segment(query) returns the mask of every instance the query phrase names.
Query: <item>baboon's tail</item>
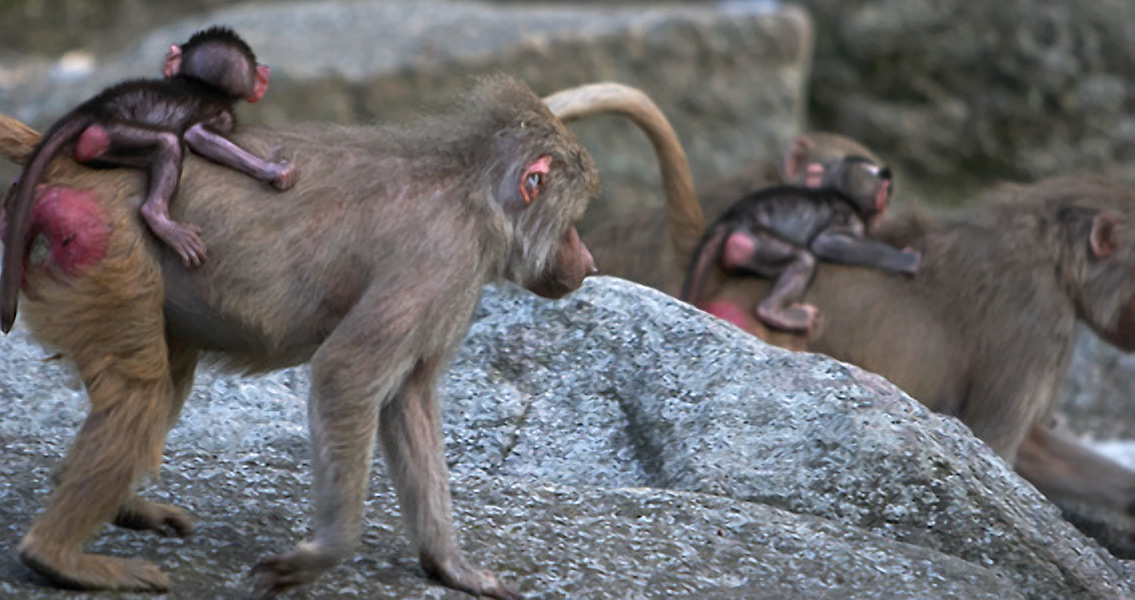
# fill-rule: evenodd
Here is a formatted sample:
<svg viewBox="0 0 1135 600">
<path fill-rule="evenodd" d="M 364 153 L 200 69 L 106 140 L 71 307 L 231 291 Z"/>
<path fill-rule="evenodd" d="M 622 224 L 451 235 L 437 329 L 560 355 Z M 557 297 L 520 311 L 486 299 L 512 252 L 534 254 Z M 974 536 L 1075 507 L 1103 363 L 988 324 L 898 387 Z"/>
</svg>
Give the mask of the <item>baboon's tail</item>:
<svg viewBox="0 0 1135 600">
<path fill-rule="evenodd" d="M 705 230 L 705 221 L 695 190 L 686 155 L 673 128 L 657 105 L 644 93 L 636 88 L 613 82 L 603 82 L 583 85 L 561 91 L 543 98 L 545 103 L 556 117 L 566 122 L 601 114 L 619 114 L 628 118 L 646 134 L 655 149 L 659 162 L 667 204 L 669 236 L 681 263 L 688 262 Z"/>
<path fill-rule="evenodd" d="M 0 114 L 0 156 L 12 162 L 19 164 L 24 164 L 32 154 L 40 139 L 40 134 L 22 122 L 9 116 Z"/>
</svg>

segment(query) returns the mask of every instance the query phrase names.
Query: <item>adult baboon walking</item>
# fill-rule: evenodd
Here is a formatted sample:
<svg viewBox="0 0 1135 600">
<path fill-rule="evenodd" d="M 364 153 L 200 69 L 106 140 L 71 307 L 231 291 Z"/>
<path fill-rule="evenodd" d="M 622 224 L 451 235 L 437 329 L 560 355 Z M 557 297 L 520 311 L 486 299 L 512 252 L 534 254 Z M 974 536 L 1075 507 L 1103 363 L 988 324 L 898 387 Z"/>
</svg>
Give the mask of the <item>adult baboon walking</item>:
<svg viewBox="0 0 1135 600">
<path fill-rule="evenodd" d="M 574 228 L 599 182 L 589 154 L 526 86 L 508 77 L 495 77 L 477 86 L 456 109 L 406 126 L 368 127 L 299 126 L 251 130 L 233 140 L 257 154 L 284 143 L 307 174 L 288 195 L 278 195 L 244 175 L 190 158 L 173 218 L 200 224 L 212 258 L 198 269 L 184 269 L 175 253 L 156 244 L 140 225 L 132 198 L 141 192 L 143 180 L 131 171 L 90 171 L 65 158 L 54 160 L 36 197 L 22 282 L 26 321 L 34 336 L 75 362 L 91 401 L 91 411 L 66 459 L 49 505 L 19 545 L 23 561 L 55 584 L 68 587 L 159 591 L 171 587 L 167 576 L 146 561 L 82 553 L 82 544 L 107 519 L 126 525 L 188 531 L 188 522 L 178 508 L 144 502 L 131 494 L 135 478 L 158 467 L 167 430 L 189 391 L 200 351 L 219 352 L 226 366 L 249 373 L 311 361 L 312 377 L 309 414 L 313 448 L 315 500 L 314 538 L 258 564 L 258 589 L 266 596 L 310 581 L 353 551 L 361 533 L 363 504 L 375 437 L 381 442 L 406 523 L 425 570 L 450 587 L 477 595 L 510 599 L 520 597 L 490 573 L 476 570 L 460 550 L 450 522 L 448 480 L 434 395 L 435 378 L 468 328 L 484 284 L 509 280 L 551 299 L 575 290 L 596 267 Z M 37 136 L 10 119 L 0 121 L 0 155 L 23 159 Z"/>
</svg>

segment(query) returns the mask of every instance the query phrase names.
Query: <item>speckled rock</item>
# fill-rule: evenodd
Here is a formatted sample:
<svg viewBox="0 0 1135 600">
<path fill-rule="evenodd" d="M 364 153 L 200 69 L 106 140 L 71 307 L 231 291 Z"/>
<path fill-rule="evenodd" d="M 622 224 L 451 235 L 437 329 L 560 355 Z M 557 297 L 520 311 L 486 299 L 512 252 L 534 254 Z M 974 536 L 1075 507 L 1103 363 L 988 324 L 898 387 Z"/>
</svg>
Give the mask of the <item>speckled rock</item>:
<svg viewBox="0 0 1135 600">
<path fill-rule="evenodd" d="M 456 517 L 464 546 L 476 560 L 514 583 L 530 598 L 1117 598 L 1129 593 L 1127 568 L 1059 518 L 1059 513 L 954 420 L 930 413 L 880 378 L 824 357 L 784 352 L 658 293 L 618 280 L 597 277 L 568 299 L 549 303 L 511 287 L 487 292 L 473 328 L 443 382 L 447 458 L 451 468 Z M 170 435 L 161 481 L 145 486 L 144 495 L 189 506 L 200 520 L 197 534 L 186 541 L 107 529 L 90 546 L 92 550 L 148 557 L 170 572 L 177 588 L 168 598 L 237 598 L 248 589 L 247 569 L 258 557 L 297 542 L 307 531 L 309 468 L 304 419 L 307 370 L 299 367 L 256 378 L 229 378 L 204 367 L 181 420 Z M 40 507 L 49 489 L 48 476 L 82 418 L 84 399 L 61 362 L 49 360 L 18 331 L 3 341 L 0 376 L 0 547 L 12 549 Z M 392 492 L 380 461 L 375 470 L 362 548 L 356 557 L 331 571 L 310 590 L 309 598 L 459 598 L 425 579 L 401 530 Z M 88 597 L 46 589 L 7 551 L 0 560 L 0 596 L 36 599 Z M 97 594 L 90 598 L 140 598 L 148 596 Z"/>
</svg>

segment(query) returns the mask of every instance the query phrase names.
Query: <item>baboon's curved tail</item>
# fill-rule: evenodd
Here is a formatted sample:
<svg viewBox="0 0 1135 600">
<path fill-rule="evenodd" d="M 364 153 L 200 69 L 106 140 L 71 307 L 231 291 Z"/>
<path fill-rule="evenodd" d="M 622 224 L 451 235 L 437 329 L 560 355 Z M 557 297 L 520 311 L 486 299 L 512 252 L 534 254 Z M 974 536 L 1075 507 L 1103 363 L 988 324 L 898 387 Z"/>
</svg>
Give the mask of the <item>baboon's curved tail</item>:
<svg viewBox="0 0 1135 600">
<path fill-rule="evenodd" d="M 40 139 L 36 132 L 17 120 L 6 117 L 0 123 L 0 153 L 16 162 L 28 161 L 23 174 L 17 184 L 13 195 L 5 207 L 6 226 L 3 239 L 4 243 L 3 267 L 0 271 L 0 331 L 7 334 L 13 325 L 16 315 L 20 286 L 23 275 L 23 266 L 34 205 L 35 187 L 47 173 L 49 166 L 56 155 L 94 121 L 94 116 L 72 113 L 55 124 L 45 137 Z M 28 140 L 37 142 L 28 149 Z"/>
<path fill-rule="evenodd" d="M 16 164 L 23 164 L 29 159 L 40 139 L 40 134 L 22 122 L 6 115 L 0 114 L 0 156 Z"/>
<path fill-rule="evenodd" d="M 542 99 L 555 116 L 565 122 L 605 113 L 619 114 L 630 119 L 648 136 L 658 157 L 667 206 L 668 229 L 672 244 L 680 260 L 687 261 L 692 256 L 705 230 L 705 220 L 694 186 L 687 157 L 674 130 L 658 106 L 644 92 L 629 86 L 612 82 L 602 82 L 561 90 Z"/>
</svg>

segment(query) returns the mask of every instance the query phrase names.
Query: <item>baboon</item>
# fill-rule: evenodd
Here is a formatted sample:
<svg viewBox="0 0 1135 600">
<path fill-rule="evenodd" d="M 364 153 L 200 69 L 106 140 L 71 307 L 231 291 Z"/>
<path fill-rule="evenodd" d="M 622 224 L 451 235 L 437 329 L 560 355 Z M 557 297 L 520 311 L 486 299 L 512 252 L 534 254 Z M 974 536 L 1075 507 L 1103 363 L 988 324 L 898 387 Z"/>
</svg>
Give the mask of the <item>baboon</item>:
<svg viewBox="0 0 1135 600">
<path fill-rule="evenodd" d="M 675 296 L 679 294 L 689 262 L 706 227 L 706 219 L 715 219 L 726 212 L 737 199 L 759 189 L 778 184 L 803 185 L 810 166 L 825 166 L 837 159 L 847 156 L 859 156 L 880 165 L 884 162 L 859 143 L 834 133 L 812 132 L 798 136 L 786 151 L 781 162 L 774 164 L 757 161 L 733 175 L 703 187 L 696 193 L 683 148 L 665 117 L 661 116 L 654 120 L 639 123 L 653 143 L 660 162 L 666 206 L 637 212 L 588 231 L 583 237 L 604 274 L 631 280 Z M 560 117 L 566 122 L 608 111 L 604 106 L 580 104 Z"/>
<path fill-rule="evenodd" d="M 913 214 L 883 222 L 874 236 L 889 243 L 919 248 L 923 258 L 918 277 L 910 279 L 861 268 L 822 264 L 804 299 L 824 314 L 817 327 L 806 336 L 771 331 L 751 315 L 752 307 L 769 292 L 768 282 L 716 273 L 707 283 L 703 308 L 777 345 L 823 353 L 881 374 L 933 410 L 956 416 L 1039 490 L 1055 500 L 1073 500 L 1135 514 L 1135 474 L 1048 427 L 1073 350 L 1076 321 L 1082 321 L 1109 342 L 1126 351 L 1135 350 L 1135 196 L 1122 185 L 1095 176 L 1057 177 L 1030 185 L 1004 185 L 952 215 Z"/>
<path fill-rule="evenodd" d="M 26 236 L 30 222 L 34 191 L 47 164 L 66 148 L 77 162 L 98 166 L 123 166 L 146 170 L 149 177 L 149 190 L 140 211 L 153 233 L 177 252 L 186 266 L 195 267 L 205 261 L 206 253 L 198 227 L 183 225 L 169 218 L 168 204 L 176 192 L 181 174 L 185 143 L 194 152 L 284 190 L 294 185 L 295 168 L 285 160 L 263 160 L 227 140 L 235 126 L 234 104 L 241 99 L 257 103 L 268 89 L 270 69 L 258 63 L 250 47 L 231 29 L 214 27 L 195 33 L 184 45 L 171 45 L 163 69 L 165 79 L 139 79 L 118 83 L 88 99 L 55 123 L 44 136 L 19 178 L 13 205 L 21 209 L 7 212 L 4 267 L 0 279 L 0 329 L 7 333 L 15 320 L 23 259 L 23 247 L 15 241 Z"/>
<path fill-rule="evenodd" d="M 1047 426 L 1074 345 L 1072 323 L 1082 320 L 1122 350 L 1135 350 L 1135 313 L 1130 310 L 1135 277 L 1130 234 L 1135 209 L 1129 192 L 1114 182 L 1072 176 L 1024 187 L 1011 185 L 994 194 L 995 202 L 964 209 L 950 217 L 910 209 L 883 223 L 871 237 L 898 247 L 910 246 L 923 254 L 917 279 L 852 266 L 821 264 L 804 300 L 826 315 L 808 336 L 771 330 L 755 317 L 753 308 L 771 291 L 767 280 L 710 273 L 703 304 L 709 311 L 772 343 L 791 349 L 821 352 L 883 375 L 932 409 L 957 415 L 1045 495 L 1133 513 L 1135 509 L 1135 473 Z M 689 240 L 697 221 L 686 216 L 700 212 L 691 185 L 667 187 L 665 208 L 590 232 L 585 239 L 605 271 L 671 293 L 677 289 L 682 272 L 674 259 L 690 259 L 669 249 Z M 802 182 L 811 165 L 827 165 L 843 156 L 860 156 L 884 164 L 875 154 L 853 140 L 835 134 L 811 133 L 792 143 L 778 172 L 783 182 Z M 706 187 L 703 197 L 706 214 L 713 218 L 738 196 L 769 184 L 776 170 L 754 168 Z M 664 181 L 689 181 L 688 165 L 676 138 L 655 142 Z M 604 112 L 585 104 L 558 113 L 566 121 Z M 1099 242 L 1111 236 L 1117 241 L 1114 250 Z M 656 131 L 672 131 L 662 117 Z M 1065 279 L 1053 285 L 1056 265 Z"/>
<path fill-rule="evenodd" d="M 131 493 L 136 477 L 157 470 L 167 429 L 184 403 L 200 353 L 215 353 L 223 367 L 254 373 L 310 361 L 312 377 L 309 414 L 313 448 L 315 503 L 312 539 L 257 564 L 257 592 L 266 597 L 311 581 L 354 551 L 361 534 L 362 512 L 375 437 L 381 442 L 407 527 L 425 571 L 449 587 L 475 595 L 509 599 L 520 597 L 491 573 L 475 569 L 459 548 L 450 519 L 450 499 L 435 393 L 436 377 L 469 327 L 483 284 L 510 281 L 551 299 L 571 293 L 596 266 L 573 226 L 597 191 L 598 179 L 590 155 L 525 85 L 503 75 L 482 80 L 453 110 L 406 125 L 349 128 L 321 125 L 254 128 L 233 137 L 253 153 L 283 142 L 311 169 L 289 194 L 278 196 L 233 171 L 193 159 L 186 162 L 181 198 L 170 207 L 175 218 L 200 224 L 213 257 L 198 269 L 184 269 L 175 254 L 144 235 L 129 207 L 141 184 L 135 170 L 87 171 L 64 156 L 51 163 L 31 220 L 28 243 L 43 250 L 30 252 L 23 286 L 26 322 L 34 337 L 75 362 L 91 401 L 91 411 L 65 461 L 48 507 L 18 546 L 23 562 L 55 584 L 67 587 L 159 591 L 170 588 L 168 577 L 148 562 L 82 553 L 82 543 L 106 520 L 157 528 L 180 522 L 180 511 L 143 501 Z M 27 129 L 9 119 L 0 121 L 0 154 L 15 160 L 28 154 Z"/>
<path fill-rule="evenodd" d="M 700 298 L 705 277 L 710 268 L 719 268 L 728 273 L 765 277 L 775 280 L 772 292 L 757 305 L 756 314 L 763 323 L 781 330 L 806 332 L 812 328 L 816 315 L 815 307 L 799 301 L 814 273 L 817 259 L 912 274 L 917 271 L 919 257 L 916 251 L 898 249 L 864 237 L 869 226 L 885 214 L 890 197 L 891 176 L 888 169 L 861 157 L 845 157 L 833 162 L 830 167 L 809 165 L 809 182 L 802 186 L 777 186 L 756 191 L 741 198 L 709 227 L 693 257 L 679 298 L 696 306 Z"/>
</svg>

